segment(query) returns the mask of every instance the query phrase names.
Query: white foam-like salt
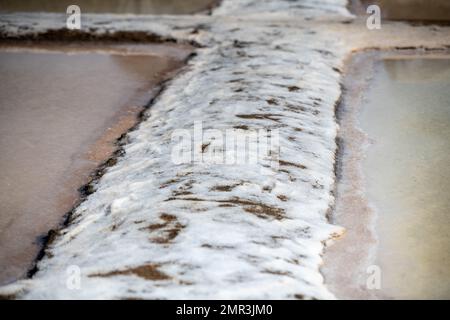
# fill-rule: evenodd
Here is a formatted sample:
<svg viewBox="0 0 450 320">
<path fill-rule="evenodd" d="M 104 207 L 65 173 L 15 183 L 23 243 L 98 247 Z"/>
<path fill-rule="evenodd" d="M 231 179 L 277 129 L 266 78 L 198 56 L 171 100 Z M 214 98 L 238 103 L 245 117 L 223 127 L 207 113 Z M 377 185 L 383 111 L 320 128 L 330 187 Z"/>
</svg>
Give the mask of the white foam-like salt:
<svg viewBox="0 0 450 320">
<path fill-rule="evenodd" d="M 277 21 L 277 17 L 324 18 L 348 18 L 344 0 L 313 1 L 287 1 L 225 0 L 211 17 L 161 17 L 153 19 L 145 16 L 114 20 L 117 30 L 143 30 L 179 39 L 194 40 L 202 45 L 184 72 L 171 82 L 148 112 L 148 118 L 134 131 L 129 134 L 129 141 L 124 147 L 125 154 L 99 181 L 93 194 L 76 209 L 73 220 L 47 249 L 48 255 L 39 262 L 39 270 L 32 279 L 20 281 L 0 289 L 3 294 L 14 294 L 20 298 L 120 299 L 127 298 L 162 299 L 277 299 L 298 297 L 329 299 L 334 297 L 325 287 L 319 270 L 324 241 L 342 230 L 328 223 L 326 215 L 333 203 L 335 140 L 337 129 L 334 112 L 340 93 L 340 75 L 336 68 L 340 68 L 344 51 L 340 51 L 339 39 L 331 38 L 313 27 L 292 27 L 288 20 Z M 170 134 L 177 129 L 192 130 L 195 121 L 202 121 L 204 128 L 229 129 L 238 126 L 246 126 L 250 129 L 279 129 L 280 135 L 280 170 L 274 171 L 261 165 L 186 164 L 176 165 L 171 161 L 171 151 L 174 145 Z M 170 279 L 146 279 L 126 270 L 153 265 Z M 71 265 L 79 266 L 81 273 L 81 289 L 75 290 L 67 285 L 71 275 L 66 272 Z M 104 16 L 88 15 L 84 21 L 89 26 L 100 26 Z M 43 22 L 34 29 L 41 32 L 54 27 L 55 23 Z M 9 33 L 21 33 L 14 26 L 14 14 L 9 18 Z M 168 241 L 156 241 L 174 230 L 178 233 Z M 216 186 L 228 186 L 230 190 L 218 191 Z M 166 223 L 163 215 L 169 215 L 173 221 Z M 59 19 L 50 14 L 46 21 Z M 200 32 L 191 33 L 200 24 Z M 155 224 L 165 225 L 160 228 L 152 228 Z M 269 174 L 260 174 L 265 170 L 273 171 Z"/>
</svg>

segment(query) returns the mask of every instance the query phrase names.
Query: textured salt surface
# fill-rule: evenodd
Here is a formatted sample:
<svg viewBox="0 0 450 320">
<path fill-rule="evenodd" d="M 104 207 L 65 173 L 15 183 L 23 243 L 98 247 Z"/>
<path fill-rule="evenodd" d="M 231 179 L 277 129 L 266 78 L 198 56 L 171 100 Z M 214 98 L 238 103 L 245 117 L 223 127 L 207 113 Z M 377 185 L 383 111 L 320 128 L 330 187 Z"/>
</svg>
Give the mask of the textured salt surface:
<svg viewBox="0 0 450 320">
<path fill-rule="evenodd" d="M 354 49 L 373 46 L 431 45 L 435 47 L 450 43 L 447 29 L 418 28 L 409 38 L 404 36 L 411 31 L 407 25 L 384 26 L 380 33 L 369 33 L 363 24 L 350 23 L 351 17 L 345 10 L 346 1 L 279 1 L 226 0 L 210 17 L 101 16 L 85 15 L 83 28 L 99 35 L 116 30 L 152 33 L 182 41 L 194 41 L 203 46 L 190 64 L 187 72 L 172 82 L 150 110 L 148 119 L 130 135 L 123 158 L 99 181 L 95 192 L 77 210 L 73 221 L 47 250 L 49 254 L 39 264 L 40 271 L 32 278 L 1 289 L 2 294 L 13 294 L 19 298 L 158 298 L 165 299 L 188 298 L 334 298 L 325 286 L 319 270 L 324 241 L 342 230 L 328 223 L 326 216 L 333 203 L 335 142 L 337 127 L 334 117 L 334 109 L 340 95 L 340 72 L 345 56 Z M 205 128 L 279 128 L 281 170 L 273 171 L 260 165 L 174 165 L 169 155 L 174 145 L 171 139 L 172 130 L 182 128 L 191 130 L 195 120 L 202 121 Z M 0 30 L 4 36 L 30 36 L 63 26 L 61 15 L 10 15 L 1 17 L 5 24 Z M 82 276 L 80 290 L 68 290 L 66 269 L 71 265 L 80 266 Z M 32 29 L 23 29 L 24 25 L 33 25 Z M 392 37 L 386 44 L 387 34 Z"/>
</svg>

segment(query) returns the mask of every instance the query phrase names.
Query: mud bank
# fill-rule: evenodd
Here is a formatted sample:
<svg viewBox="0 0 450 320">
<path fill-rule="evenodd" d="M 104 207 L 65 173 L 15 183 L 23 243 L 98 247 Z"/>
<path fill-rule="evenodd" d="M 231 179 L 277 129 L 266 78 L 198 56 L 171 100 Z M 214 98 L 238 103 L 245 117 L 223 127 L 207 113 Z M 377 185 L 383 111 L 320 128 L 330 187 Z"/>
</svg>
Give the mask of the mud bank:
<svg viewBox="0 0 450 320">
<path fill-rule="evenodd" d="M 180 67 L 191 52 L 191 48 L 159 45 L 95 45 L 43 43 L 26 46 L 0 46 L 0 68 L 2 75 L 0 90 L 0 169 L 2 176 L 0 183 L 0 283 L 7 283 L 22 277 L 31 266 L 42 244 L 39 237 L 60 223 L 64 214 L 68 213 L 80 200 L 79 188 L 91 180 L 93 170 L 111 157 L 117 148 L 116 141 L 137 123 L 140 114 L 158 90 L 157 85 Z"/>
</svg>

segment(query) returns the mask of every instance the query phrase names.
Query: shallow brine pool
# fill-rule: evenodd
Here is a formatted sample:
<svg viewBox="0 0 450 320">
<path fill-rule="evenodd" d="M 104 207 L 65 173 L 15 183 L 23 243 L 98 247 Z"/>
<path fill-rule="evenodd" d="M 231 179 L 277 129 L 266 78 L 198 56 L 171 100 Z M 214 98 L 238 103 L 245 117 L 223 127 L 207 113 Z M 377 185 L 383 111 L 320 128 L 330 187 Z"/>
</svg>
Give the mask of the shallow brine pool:
<svg viewBox="0 0 450 320">
<path fill-rule="evenodd" d="M 58 225 L 62 218 L 79 200 L 78 188 L 89 181 L 89 174 L 103 162 L 108 159 L 116 148 L 113 142 L 136 123 L 139 113 L 154 94 L 155 85 L 170 72 L 181 66 L 190 52 L 190 48 L 156 45 L 120 45 L 97 47 L 82 45 L 65 46 L 52 44 L 47 46 L 19 47 L 0 47 L 0 283 L 6 283 L 24 275 L 40 248 L 39 237 Z"/>
<path fill-rule="evenodd" d="M 189 14 L 209 9 L 217 3 L 217 0 L 79 0 L 75 1 L 67 0 L 23 0 L 19 1 L 13 0 L 2 0 L 0 4 L 0 13 L 21 12 L 52 12 L 65 13 L 68 6 L 75 4 L 79 6 L 82 13 L 113 13 L 124 14 L 128 13 L 139 14 Z"/>
<path fill-rule="evenodd" d="M 361 59 L 354 64 L 361 67 L 360 71 L 353 71 L 353 82 L 359 77 L 365 85 L 349 85 L 349 96 L 344 101 L 355 106 L 345 106 L 341 116 L 341 131 L 342 146 L 335 222 L 347 228 L 347 235 L 330 248 L 326 258 L 326 266 L 335 263 L 335 267 L 325 267 L 324 272 L 331 289 L 341 298 L 362 298 L 431 299 L 450 298 L 450 72 L 450 60 L 446 57 L 389 56 L 377 61 L 373 65 L 366 59 Z M 364 71 L 373 77 L 363 76 Z"/>
</svg>

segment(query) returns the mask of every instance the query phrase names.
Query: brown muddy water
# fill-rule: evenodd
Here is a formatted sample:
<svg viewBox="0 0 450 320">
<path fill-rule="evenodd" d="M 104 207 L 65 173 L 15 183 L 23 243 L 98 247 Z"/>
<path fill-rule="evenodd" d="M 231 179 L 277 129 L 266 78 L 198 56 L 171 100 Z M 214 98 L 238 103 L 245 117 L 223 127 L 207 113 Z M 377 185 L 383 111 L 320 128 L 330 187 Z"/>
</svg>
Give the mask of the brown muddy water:
<svg viewBox="0 0 450 320">
<path fill-rule="evenodd" d="M 338 298 L 405 299 L 450 299 L 450 69 L 450 56 L 373 56 L 359 55 L 352 61 L 345 85 L 346 93 L 340 113 L 341 133 L 341 154 L 338 174 L 337 201 L 334 216 L 335 223 L 344 226 L 347 230 L 345 236 L 327 249 L 323 270 L 328 287 Z M 374 286 L 374 275 L 380 279 L 380 287 Z"/>
<path fill-rule="evenodd" d="M 124 14 L 128 13 L 139 14 L 190 14 L 211 9 L 219 0 L 79 0 L 75 1 L 67 0 L 23 0 L 19 1 L 15 0 L 0 0 L 0 13 L 21 12 L 54 12 L 65 13 L 68 6 L 75 4 L 79 6 L 82 13 L 113 13 Z"/>
<path fill-rule="evenodd" d="M 392 20 L 422 21 L 425 22 L 450 22 L 450 1 L 446 0 L 353 0 L 352 7 L 355 13 L 362 15 L 366 15 L 366 10 L 368 6 L 374 4 L 379 6 L 381 10 L 381 14 L 382 18 Z"/>
<path fill-rule="evenodd" d="M 36 256 L 40 248 L 38 237 L 59 224 L 64 216 L 79 200 L 78 188 L 89 181 L 89 174 L 110 157 L 116 148 L 114 142 L 137 122 L 139 114 L 157 90 L 156 84 L 180 67 L 192 50 L 187 47 L 160 45 L 107 45 L 101 46 L 52 44 L 29 47 L 0 46 L 0 274 L 0 283 L 4 284 L 23 276 Z"/>
</svg>

